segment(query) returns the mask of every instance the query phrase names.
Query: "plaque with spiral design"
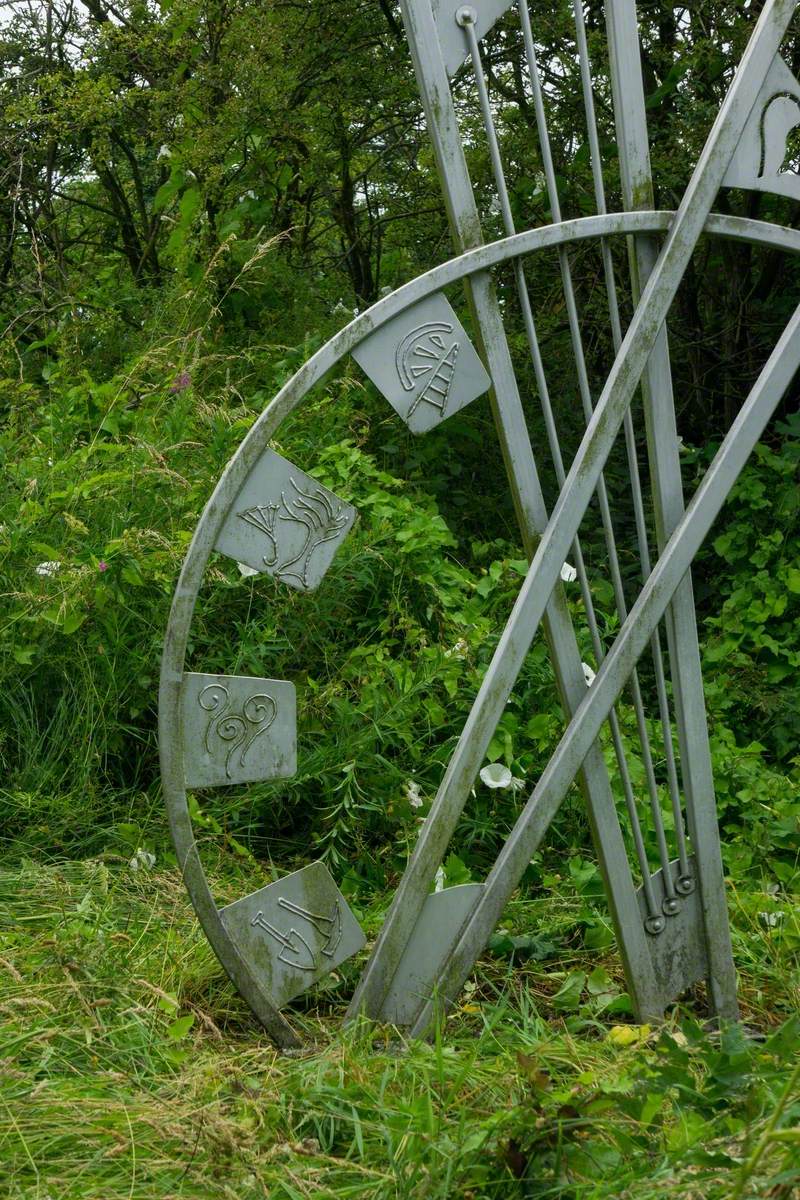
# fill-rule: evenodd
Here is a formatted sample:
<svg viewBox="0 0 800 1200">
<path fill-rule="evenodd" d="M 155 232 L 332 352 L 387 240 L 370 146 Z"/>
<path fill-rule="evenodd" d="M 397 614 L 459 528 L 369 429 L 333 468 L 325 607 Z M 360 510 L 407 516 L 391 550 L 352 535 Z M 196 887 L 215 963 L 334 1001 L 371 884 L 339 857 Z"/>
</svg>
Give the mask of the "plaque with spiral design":
<svg viewBox="0 0 800 1200">
<path fill-rule="evenodd" d="M 186 672 L 183 684 L 183 731 L 185 784 L 191 788 L 227 785 L 292 777 L 296 771 L 296 702 L 294 685 L 287 681 Z"/>
</svg>

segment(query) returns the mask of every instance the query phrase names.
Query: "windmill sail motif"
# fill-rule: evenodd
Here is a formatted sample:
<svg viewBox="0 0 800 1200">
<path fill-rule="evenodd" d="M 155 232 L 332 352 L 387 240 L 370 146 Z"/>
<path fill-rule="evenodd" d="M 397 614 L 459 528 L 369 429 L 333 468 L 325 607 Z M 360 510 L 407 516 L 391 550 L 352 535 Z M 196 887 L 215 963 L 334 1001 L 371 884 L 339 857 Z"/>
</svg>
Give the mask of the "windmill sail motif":
<svg viewBox="0 0 800 1200">
<path fill-rule="evenodd" d="M 444 417 L 460 346 L 458 341 L 452 338 L 454 327 L 451 323 L 433 321 L 418 326 L 410 331 L 398 345 L 395 358 L 398 375 L 405 391 L 413 391 L 422 379 L 423 385 L 411 402 L 405 418 L 410 419 L 422 402 L 429 404 Z"/>
</svg>

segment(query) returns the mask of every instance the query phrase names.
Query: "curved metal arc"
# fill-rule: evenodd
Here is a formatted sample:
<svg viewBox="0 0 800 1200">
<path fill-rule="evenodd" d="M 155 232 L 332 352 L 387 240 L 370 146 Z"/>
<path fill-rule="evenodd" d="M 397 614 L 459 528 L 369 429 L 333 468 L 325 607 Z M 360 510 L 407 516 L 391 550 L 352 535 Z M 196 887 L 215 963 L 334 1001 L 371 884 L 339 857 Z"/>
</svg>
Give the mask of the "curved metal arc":
<svg viewBox="0 0 800 1200">
<path fill-rule="evenodd" d="M 465 924 L 437 989 L 438 1000 L 449 1000 L 460 987 L 542 839 L 582 761 L 593 744 L 609 712 L 700 547 L 769 420 L 800 367 L 800 306 L 797 307 L 640 593 L 585 698 L 574 715 L 496 861 Z M 416 1035 L 425 1031 L 433 1018 L 433 1005 L 429 1002 L 423 1005 L 411 1031 Z"/>
<path fill-rule="evenodd" d="M 159 746 L 164 797 L 177 856 L 192 904 L 217 957 L 262 1024 L 279 1045 L 295 1045 L 299 1041 L 286 1020 L 278 1013 L 236 949 L 221 920 L 197 852 L 183 781 L 181 690 L 191 620 L 208 559 L 230 507 L 254 465 L 285 418 L 301 403 L 307 393 L 364 338 L 418 301 L 466 277 L 519 256 L 566 244 L 605 236 L 668 232 L 674 212 L 610 213 L 532 229 L 468 251 L 408 283 L 351 322 L 315 353 L 267 405 L 226 467 L 201 516 L 185 558 L 173 598 L 162 657 L 159 694 Z M 705 233 L 800 254 L 800 231 L 753 220 L 714 214 L 706 221 Z"/>
</svg>

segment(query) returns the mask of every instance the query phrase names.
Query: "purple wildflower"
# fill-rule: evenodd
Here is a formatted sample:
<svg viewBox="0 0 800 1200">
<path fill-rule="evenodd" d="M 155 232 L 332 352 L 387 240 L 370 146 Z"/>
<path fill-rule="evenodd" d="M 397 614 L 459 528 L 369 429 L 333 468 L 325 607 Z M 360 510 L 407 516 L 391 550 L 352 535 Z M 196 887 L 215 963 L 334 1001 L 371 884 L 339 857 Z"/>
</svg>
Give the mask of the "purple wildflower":
<svg viewBox="0 0 800 1200">
<path fill-rule="evenodd" d="M 98 564 L 98 571 L 105 572 L 108 568 L 108 563 L 102 559 Z"/>
<path fill-rule="evenodd" d="M 174 394 L 182 391 L 191 386 L 191 375 L 186 371 L 182 371 L 176 378 L 170 387 L 170 392 Z"/>
</svg>

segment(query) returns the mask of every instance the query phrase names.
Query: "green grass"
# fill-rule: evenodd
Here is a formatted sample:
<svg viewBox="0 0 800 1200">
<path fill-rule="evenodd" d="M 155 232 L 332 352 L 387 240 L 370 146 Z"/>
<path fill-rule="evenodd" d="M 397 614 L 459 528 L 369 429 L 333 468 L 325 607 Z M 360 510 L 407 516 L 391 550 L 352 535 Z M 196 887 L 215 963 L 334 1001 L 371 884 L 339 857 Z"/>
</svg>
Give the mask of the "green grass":
<svg viewBox="0 0 800 1200">
<path fill-rule="evenodd" d="M 437 1041 L 408 1043 L 394 1029 L 369 1025 L 343 1029 L 341 1019 L 356 964 L 291 1015 L 308 1042 L 305 1050 L 283 1055 L 273 1048 L 224 978 L 191 913 L 178 873 L 169 865 L 133 872 L 123 855 L 103 859 L 47 865 L 27 861 L 0 874 L 0 1098 L 0 1195 L 29 1200 L 163 1200 L 167 1198 L 346 1197 L 394 1198 L 485 1197 L 765 1197 L 788 1200 L 800 1187 L 800 1025 L 798 1021 L 800 922 L 799 898 L 751 891 L 731 894 L 736 956 L 740 966 L 744 1026 L 715 1036 L 701 1025 L 702 996 L 657 1030 L 630 1024 L 613 951 L 588 951 L 569 935 L 586 902 L 559 889 L 546 900 L 512 902 L 507 921 L 508 937 L 536 932 L 541 952 L 516 965 L 503 956 L 487 956 Z M 263 881 L 256 865 L 221 857 L 215 881 L 219 896 L 230 898 Z M 371 909 L 360 914 L 373 933 L 380 915 Z M 548 963 L 547 938 L 560 948 Z"/>
</svg>

